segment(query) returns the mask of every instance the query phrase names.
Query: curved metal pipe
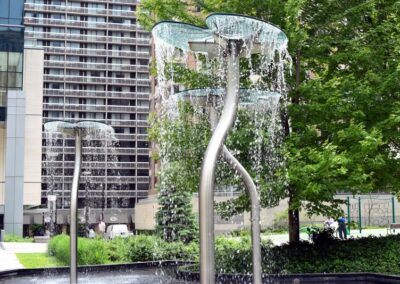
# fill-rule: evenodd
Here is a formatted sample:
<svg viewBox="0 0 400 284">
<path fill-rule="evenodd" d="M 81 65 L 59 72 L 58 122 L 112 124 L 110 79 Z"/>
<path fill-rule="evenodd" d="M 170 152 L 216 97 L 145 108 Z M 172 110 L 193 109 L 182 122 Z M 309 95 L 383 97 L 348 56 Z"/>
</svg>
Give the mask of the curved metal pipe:
<svg viewBox="0 0 400 284">
<path fill-rule="evenodd" d="M 70 214 L 71 218 L 70 223 L 70 284 L 77 284 L 77 206 L 78 192 L 79 180 L 81 169 L 81 157 L 82 153 L 81 136 L 80 130 L 77 127 L 75 130 L 75 155 L 74 170 L 72 186 L 71 197 Z"/>
<path fill-rule="evenodd" d="M 252 245 L 253 275 L 253 284 L 261 284 L 262 282 L 261 252 L 261 239 L 260 235 L 261 231 L 260 226 L 260 203 L 256 187 L 250 175 L 237 159 L 230 152 L 225 145 L 223 145 L 222 154 L 225 160 L 230 163 L 233 168 L 238 172 L 242 179 L 245 185 L 245 187 L 250 197 L 251 203 L 251 211 L 252 241 Z"/>
<path fill-rule="evenodd" d="M 228 56 L 227 77 L 227 93 L 224 106 L 220 120 L 216 128 L 208 145 L 203 161 L 201 174 L 199 200 L 200 222 L 200 284 L 215 284 L 215 278 L 214 242 L 214 193 L 213 195 L 215 176 L 216 164 L 221 148 L 229 130 L 233 125 L 236 115 L 239 99 L 239 57 L 236 50 L 236 43 L 231 41 L 232 47 L 231 52 Z"/>
<path fill-rule="evenodd" d="M 237 171 L 245 185 L 245 187 L 250 197 L 251 205 L 251 218 L 252 250 L 253 272 L 253 284 L 261 284 L 262 282 L 261 250 L 261 240 L 260 233 L 261 235 L 260 212 L 261 207 L 257 190 L 255 185 L 250 175 L 247 171 L 242 165 L 234 156 L 225 145 L 223 145 L 222 152 L 223 158 Z M 214 132 L 218 118 L 217 113 L 212 104 L 209 109 L 209 113 L 210 123 L 212 129 Z"/>
</svg>

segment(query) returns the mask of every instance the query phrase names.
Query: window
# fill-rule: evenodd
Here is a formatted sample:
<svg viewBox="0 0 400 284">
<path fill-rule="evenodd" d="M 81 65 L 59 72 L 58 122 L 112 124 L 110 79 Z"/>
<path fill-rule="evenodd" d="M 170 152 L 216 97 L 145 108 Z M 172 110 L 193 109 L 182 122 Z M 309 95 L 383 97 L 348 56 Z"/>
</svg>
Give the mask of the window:
<svg viewBox="0 0 400 284">
<path fill-rule="evenodd" d="M 147 128 L 139 127 L 138 128 L 138 134 L 147 134 Z"/>
<path fill-rule="evenodd" d="M 120 148 L 134 148 L 135 146 L 135 142 L 133 141 L 119 141 L 118 145 L 119 145 Z"/>
<path fill-rule="evenodd" d="M 149 147 L 149 143 L 146 141 L 139 141 L 137 142 L 138 148 L 147 148 Z"/>
<path fill-rule="evenodd" d="M 137 162 L 149 162 L 149 156 L 142 155 L 138 155 L 137 158 Z"/>
<path fill-rule="evenodd" d="M 137 176 L 149 176 L 149 170 L 143 169 L 138 169 L 137 172 Z"/>
<path fill-rule="evenodd" d="M 146 121 L 148 117 L 148 114 L 139 113 L 138 115 L 137 113 L 137 120 Z"/>
<path fill-rule="evenodd" d="M 135 203 L 135 199 L 133 198 L 108 198 L 107 201 L 107 208 L 134 208 Z"/>
</svg>

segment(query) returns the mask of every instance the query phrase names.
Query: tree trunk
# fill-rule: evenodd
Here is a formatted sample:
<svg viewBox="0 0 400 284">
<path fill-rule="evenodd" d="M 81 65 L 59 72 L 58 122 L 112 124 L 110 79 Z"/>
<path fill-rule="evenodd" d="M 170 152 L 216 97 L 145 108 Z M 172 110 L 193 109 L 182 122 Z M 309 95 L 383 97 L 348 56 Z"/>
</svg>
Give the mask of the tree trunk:
<svg viewBox="0 0 400 284">
<path fill-rule="evenodd" d="M 300 231 L 299 214 L 299 210 L 297 209 L 291 209 L 291 198 L 289 198 L 289 208 L 288 213 L 289 233 L 289 243 L 295 243 L 300 241 Z"/>
<path fill-rule="evenodd" d="M 300 241 L 300 232 L 299 213 L 299 209 L 293 209 L 293 201 L 291 196 L 289 194 L 289 208 L 288 212 L 289 234 L 289 243 L 295 243 Z M 297 50 L 295 60 L 296 71 L 296 75 L 295 90 L 296 88 L 295 96 L 292 97 L 292 104 L 299 104 L 300 98 L 299 88 L 301 81 L 301 57 L 300 50 Z M 286 135 L 290 135 L 289 118 L 286 119 L 288 125 L 285 128 Z M 289 190 L 290 192 L 290 187 Z"/>
</svg>

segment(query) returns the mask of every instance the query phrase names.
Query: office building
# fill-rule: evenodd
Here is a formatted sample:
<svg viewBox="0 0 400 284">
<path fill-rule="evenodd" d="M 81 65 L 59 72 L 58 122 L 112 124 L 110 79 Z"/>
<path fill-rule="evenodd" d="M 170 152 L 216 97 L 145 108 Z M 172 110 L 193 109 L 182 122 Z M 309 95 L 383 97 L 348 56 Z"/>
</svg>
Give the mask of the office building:
<svg viewBox="0 0 400 284">
<path fill-rule="evenodd" d="M 23 208 L 40 205 L 41 199 L 40 193 L 41 189 L 41 142 L 43 70 L 43 50 L 34 47 L 24 48 L 23 13 L 23 0 L 0 0 L 0 228 L 5 229 L 8 234 L 22 235 L 22 224 L 24 223 Z"/>
</svg>

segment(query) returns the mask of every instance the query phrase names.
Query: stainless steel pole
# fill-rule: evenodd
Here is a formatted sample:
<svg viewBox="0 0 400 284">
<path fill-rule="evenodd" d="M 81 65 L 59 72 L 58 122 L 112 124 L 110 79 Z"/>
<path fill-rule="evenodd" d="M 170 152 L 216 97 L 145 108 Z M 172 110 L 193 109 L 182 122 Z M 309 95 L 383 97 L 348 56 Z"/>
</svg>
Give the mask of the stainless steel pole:
<svg viewBox="0 0 400 284">
<path fill-rule="evenodd" d="M 251 215 L 252 237 L 252 249 L 253 271 L 253 284 L 261 284 L 262 282 L 261 252 L 260 221 L 260 204 L 259 197 L 257 192 L 256 187 L 250 175 L 237 159 L 232 155 L 225 145 L 224 145 L 222 149 L 222 153 L 225 160 L 229 162 L 237 171 L 241 177 L 245 185 L 245 187 L 250 197 L 251 203 Z"/>
<path fill-rule="evenodd" d="M 82 153 L 81 136 L 80 130 L 77 127 L 75 130 L 75 158 L 73 179 L 71 195 L 70 216 L 71 217 L 70 224 L 70 284 L 77 284 L 77 204 L 78 194 L 79 180 L 81 168 L 81 157 Z"/>
<path fill-rule="evenodd" d="M 224 106 L 221 117 L 209 143 L 205 154 L 202 166 L 200 185 L 199 204 L 200 218 L 200 284 L 215 284 L 215 278 L 214 242 L 214 193 L 213 195 L 215 176 L 216 164 L 221 148 L 229 130 L 233 125 L 236 115 L 239 98 L 239 57 L 235 42 L 231 42 L 231 51 L 228 55 L 227 62 L 228 62 L 227 71 L 227 93 Z"/>
</svg>

